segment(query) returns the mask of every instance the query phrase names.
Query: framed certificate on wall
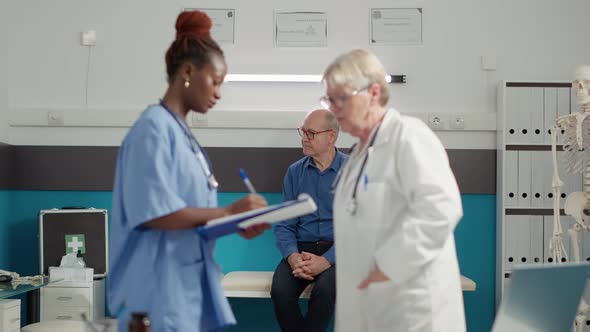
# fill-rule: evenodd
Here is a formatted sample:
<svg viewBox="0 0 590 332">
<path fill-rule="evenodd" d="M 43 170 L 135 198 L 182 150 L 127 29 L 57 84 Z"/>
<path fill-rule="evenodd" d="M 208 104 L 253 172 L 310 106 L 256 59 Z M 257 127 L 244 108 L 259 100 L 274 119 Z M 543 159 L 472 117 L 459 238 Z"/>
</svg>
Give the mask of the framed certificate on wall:
<svg viewBox="0 0 590 332">
<path fill-rule="evenodd" d="M 422 28 L 422 8 L 372 8 L 370 11 L 370 20 L 371 24 L 370 33 L 370 45 L 422 45 L 423 41 Z"/>
<path fill-rule="evenodd" d="M 274 33 L 275 47 L 327 47 L 327 14 L 324 12 L 313 12 L 275 11 L 275 18 Z"/>
<path fill-rule="evenodd" d="M 199 8 L 185 8 L 184 11 L 193 10 L 198 10 L 203 12 L 207 14 L 210 18 L 212 22 L 211 33 L 212 38 L 219 43 L 224 44 L 235 44 L 235 9 L 221 9 Z"/>
</svg>

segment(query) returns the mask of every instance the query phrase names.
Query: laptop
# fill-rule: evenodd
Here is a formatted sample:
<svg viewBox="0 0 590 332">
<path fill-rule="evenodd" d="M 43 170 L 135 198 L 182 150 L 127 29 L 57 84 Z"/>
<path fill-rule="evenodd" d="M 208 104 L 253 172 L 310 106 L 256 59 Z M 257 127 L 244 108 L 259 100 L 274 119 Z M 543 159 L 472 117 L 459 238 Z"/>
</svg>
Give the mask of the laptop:
<svg viewBox="0 0 590 332">
<path fill-rule="evenodd" d="M 542 332 L 551 332 L 570 331 L 590 272 L 590 264 L 582 263 L 565 263 L 563 264 L 529 265 L 516 266 L 512 273 L 510 286 L 505 293 L 491 332 L 533 331 Z"/>
</svg>

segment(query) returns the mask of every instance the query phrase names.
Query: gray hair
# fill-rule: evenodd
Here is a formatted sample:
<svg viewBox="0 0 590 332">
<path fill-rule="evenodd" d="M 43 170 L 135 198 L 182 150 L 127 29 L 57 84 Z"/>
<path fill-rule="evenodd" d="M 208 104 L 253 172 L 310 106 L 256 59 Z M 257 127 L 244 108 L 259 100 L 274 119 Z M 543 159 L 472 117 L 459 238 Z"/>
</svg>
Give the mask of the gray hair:
<svg viewBox="0 0 590 332">
<path fill-rule="evenodd" d="M 306 117 L 312 114 L 313 113 L 322 113 L 324 116 L 324 125 L 326 130 L 334 130 L 336 133 L 336 137 L 338 137 L 340 127 L 338 122 L 335 116 L 332 112 L 327 109 L 323 109 L 319 108 L 309 112 Z"/>
<path fill-rule="evenodd" d="M 328 112 L 325 112 L 325 121 L 326 129 L 333 130 L 335 130 L 338 135 L 339 132 L 339 125 L 337 120 L 334 114 L 331 112 L 327 110 L 326 111 Z"/>
<path fill-rule="evenodd" d="M 381 96 L 379 101 L 381 106 L 386 106 L 389 100 L 390 92 L 388 84 L 385 79 L 386 72 L 384 67 L 377 57 L 369 51 L 364 49 L 355 49 L 337 57 L 325 70 L 322 78 L 322 82 L 326 82 L 333 85 L 347 85 L 355 89 L 363 89 L 376 82 L 381 87 Z"/>
</svg>

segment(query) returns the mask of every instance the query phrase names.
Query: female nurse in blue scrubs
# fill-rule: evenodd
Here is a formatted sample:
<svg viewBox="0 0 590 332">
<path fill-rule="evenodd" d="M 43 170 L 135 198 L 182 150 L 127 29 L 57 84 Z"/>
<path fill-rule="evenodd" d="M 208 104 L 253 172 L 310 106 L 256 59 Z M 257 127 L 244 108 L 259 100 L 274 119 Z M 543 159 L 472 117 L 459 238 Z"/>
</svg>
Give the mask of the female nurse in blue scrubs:
<svg viewBox="0 0 590 332">
<path fill-rule="evenodd" d="M 187 126 L 185 119 L 190 111 L 206 113 L 220 97 L 220 88 L 227 71 L 223 53 L 218 45 L 210 36 L 211 20 L 203 12 L 187 11 L 179 15 L 176 24 L 176 38 L 165 55 L 169 86 L 161 102 L 148 107 L 129 131 L 122 144 L 118 156 L 114 188 L 110 240 L 110 267 L 108 285 L 108 302 L 111 313 L 118 315 L 119 331 L 127 331 L 127 325 L 132 312 L 147 311 L 152 323 L 152 331 L 217 331 L 234 324 L 235 319 L 221 287 L 221 272 L 213 257 L 215 242 L 202 239 L 195 230 L 212 219 L 266 206 L 266 201 L 259 195 L 249 195 L 225 208 L 217 207 L 217 183 L 205 152 Z M 240 234 L 247 239 L 256 236 L 268 229 L 269 225 L 254 225 Z"/>
</svg>

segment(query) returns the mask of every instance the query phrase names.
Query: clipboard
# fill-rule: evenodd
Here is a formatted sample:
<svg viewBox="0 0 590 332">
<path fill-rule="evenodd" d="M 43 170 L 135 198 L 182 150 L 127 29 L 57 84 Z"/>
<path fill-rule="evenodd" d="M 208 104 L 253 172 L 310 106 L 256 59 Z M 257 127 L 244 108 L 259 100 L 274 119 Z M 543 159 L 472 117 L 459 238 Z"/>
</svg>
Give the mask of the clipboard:
<svg viewBox="0 0 590 332">
<path fill-rule="evenodd" d="M 197 228 L 197 232 L 204 238 L 208 240 L 235 233 L 240 231 L 252 225 L 263 223 L 272 224 L 312 213 L 317 210 L 317 206 L 311 197 L 307 194 L 303 193 L 298 196 L 297 200 L 292 200 L 258 209 L 211 220 L 204 226 Z"/>
</svg>

